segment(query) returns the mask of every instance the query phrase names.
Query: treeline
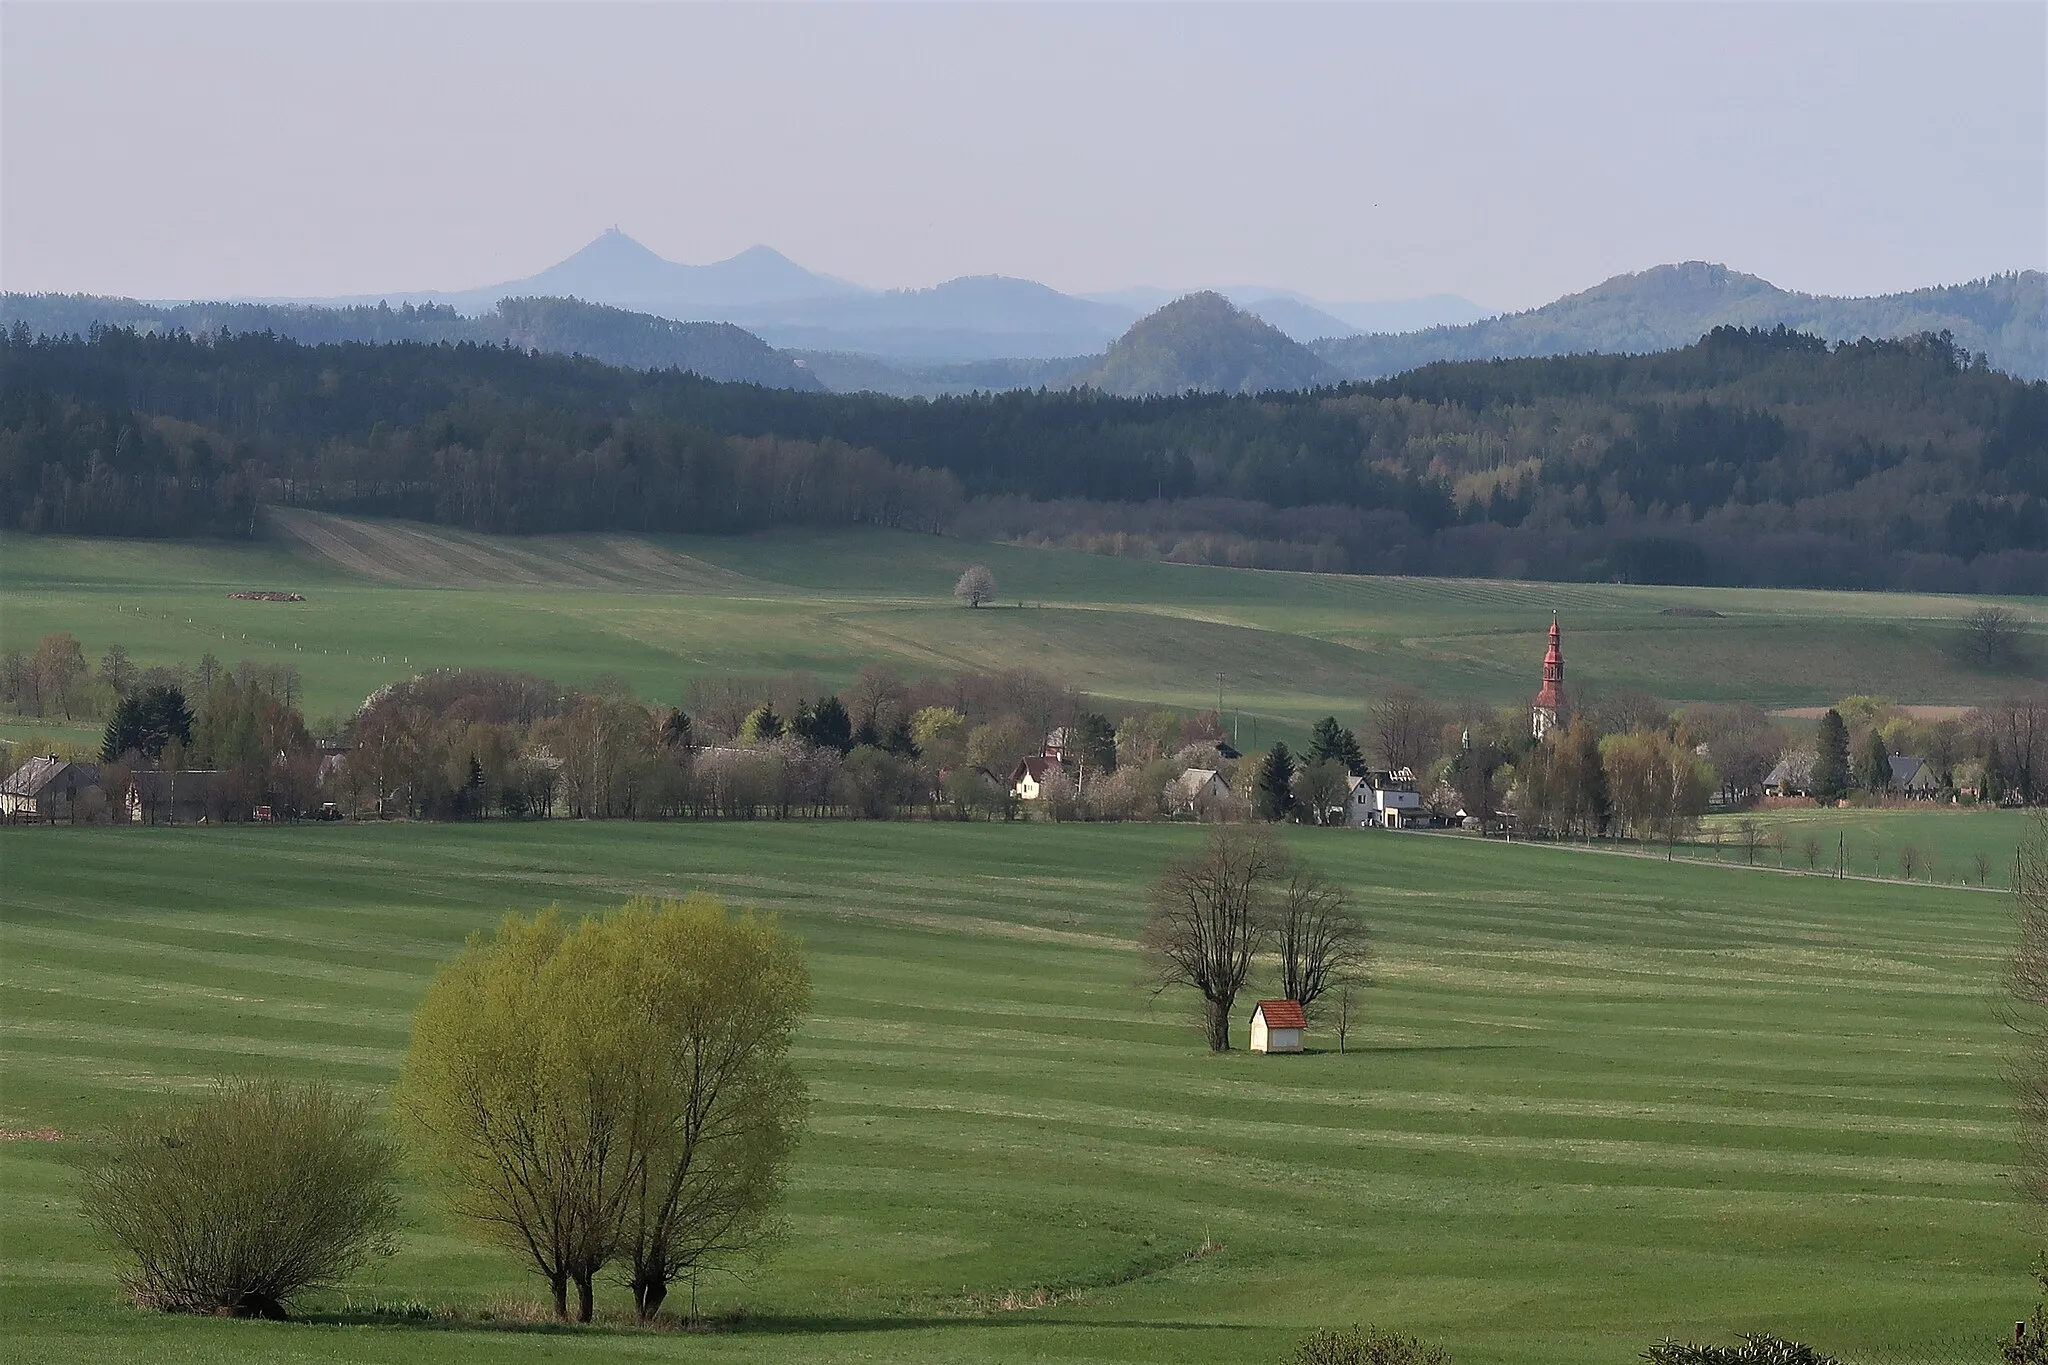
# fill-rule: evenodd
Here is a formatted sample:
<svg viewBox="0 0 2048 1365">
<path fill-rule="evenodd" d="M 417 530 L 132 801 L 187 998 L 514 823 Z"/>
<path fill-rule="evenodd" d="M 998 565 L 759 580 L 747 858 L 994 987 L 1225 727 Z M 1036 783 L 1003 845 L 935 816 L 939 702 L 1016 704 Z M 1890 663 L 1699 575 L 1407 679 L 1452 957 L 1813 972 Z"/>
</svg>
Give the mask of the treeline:
<svg viewBox="0 0 2048 1365">
<path fill-rule="evenodd" d="M 26 530 L 77 534 L 250 536 L 258 501 L 412 518 L 494 533 L 594 530 L 738 532 L 775 526 L 863 524 L 935 532 L 950 523 L 961 497 L 957 481 L 943 470 L 909 467 L 840 441 L 723 436 L 642 407 L 636 379 L 706 385 L 692 375 L 653 376 L 493 347 L 357 346 L 306 348 L 268 336 L 151 337 L 115 330 L 84 340 L 34 342 L 16 328 L 0 351 L 0 521 Z M 279 358 L 319 365 L 285 375 L 268 364 Z M 542 374 L 559 381 L 532 391 L 523 380 Z"/>
<path fill-rule="evenodd" d="M 102 296 L 10 293 L 0 296 L 0 325 L 22 324 L 33 335 L 88 335 L 96 328 L 124 328 L 147 334 L 267 333 L 315 346 L 349 342 L 508 345 L 527 350 L 588 357 L 609 365 L 654 370 L 675 368 L 716 380 L 815 391 L 825 386 L 805 365 L 736 325 L 717 322 L 683 322 L 565 297 L 507 297 L 485 314 L 466 315 L 447 305 L 380 304 L 331 307 L 290 304 L 208 302 L 158 305 Z"/>
<path fill-rule="evenodd" d="M 1090 392 L 1018 392 L 926 400 L 788 392 L 477 345 L 303 346 L 262 335 L 144 336 L 124 331 L 40 341 L 17 327 L 0 350 L 0 517 L 33 530 L 223 534 L 255 499 L 425 519 L 482 531 L 751 529 L 771 524 L 873 524 L 973 531 L 1138 554 L 1343 571 L 2048 592 L 2048 387 L 1993 371 L 1943 337 L 1831 345 L 1794 333 L 1719 329 L 1690 348 L 1657 354 L 1434 365 L 1394 379 L 1311 392 L 1121 400 Z"/>
</svg>

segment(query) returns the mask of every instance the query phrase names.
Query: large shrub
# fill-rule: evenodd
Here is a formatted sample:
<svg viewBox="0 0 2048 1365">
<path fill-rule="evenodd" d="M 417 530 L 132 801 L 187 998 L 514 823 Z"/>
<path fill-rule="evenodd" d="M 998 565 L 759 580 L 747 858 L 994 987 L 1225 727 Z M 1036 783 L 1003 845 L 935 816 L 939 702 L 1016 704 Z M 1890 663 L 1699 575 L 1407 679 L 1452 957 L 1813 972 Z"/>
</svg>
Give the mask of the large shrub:
<svg viewBox="0 0 2048 1365">
<path fill-rule="evenodd" d="M 1348 1329 L 1318 1330 L 1299 1343 L 1290 1365 L 1447 1365 L 1449 1357 L 1442 1349 L 1375 1328 L 1353 1327 Z"/>
<path fill-rule="evenodd" d="M 87 1153 L 82 1170 L 82 1210 L 106 1241 L 130 1258 L 122 1282 L 136 1303 L 161 1310 L 282 1318 L 295 1295 L 345 1278 L 374 1254 L 388 1254 L 399 1216 L 394 1184 L 396 1149 L 377 1132 L 362 1100 L 345 1099 L 326 1082 L 226 1081 L 198 1102 L 156 1105 L 133 1115 Z"/>
</svg>

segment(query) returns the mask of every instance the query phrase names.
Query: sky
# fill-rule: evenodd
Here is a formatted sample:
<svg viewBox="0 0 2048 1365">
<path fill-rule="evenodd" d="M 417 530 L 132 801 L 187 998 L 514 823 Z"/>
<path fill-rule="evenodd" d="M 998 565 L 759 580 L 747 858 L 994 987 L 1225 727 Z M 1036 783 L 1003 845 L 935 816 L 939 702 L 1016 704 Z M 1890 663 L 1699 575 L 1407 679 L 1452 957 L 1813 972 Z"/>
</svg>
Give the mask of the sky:
<svg viewBox="0 0 2048 1365">
<path fill-rule="evenodd" d="M 1677 260 L 1710 259 L 1807 292 L 1866 295 L 2048 265 L 2048 4 L 1059 4 L 48 4 L 0 4 L 0 287 L 160 298 L 309 297 L 483 285 L 531 275 L 615 224 L 669 259 L 701 264 L 765 243 L 812 268 L 875 287 L 925 286 L 967 273 L 1024 276 L 1073 292 L 1137 286 L 1268 285 L 1339 301 L 1456 293 L 1493 308 L 1527 308 L 1621 272 Z"/>
</svg>

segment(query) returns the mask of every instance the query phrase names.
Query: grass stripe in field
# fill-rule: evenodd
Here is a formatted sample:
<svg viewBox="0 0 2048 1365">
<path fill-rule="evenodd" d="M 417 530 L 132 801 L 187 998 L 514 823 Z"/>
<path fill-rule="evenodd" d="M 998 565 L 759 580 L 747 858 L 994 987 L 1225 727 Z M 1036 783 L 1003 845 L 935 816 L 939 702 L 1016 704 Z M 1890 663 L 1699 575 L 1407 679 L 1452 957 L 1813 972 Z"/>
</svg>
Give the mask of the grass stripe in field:
<svg viewBox="0 0 2048 1365">
<path fill-rule="evenodd" d="M 2024 1314 L 2029 1247 L 2013 1195 L 1995 987 L 2008 924 L 1997 898 L 1441 840 L 1297 832 L 1296 846 L 1350 884 L 1377 928 L 1381 975 L 1347 1055 L 1206 1057 L 1181 999 L 1149 1000 L 1132 947 L 1149 877 L 1200 832 L 1160 828 L 792 825 L 615 826 L 541 823 L 519 826 L 173 831 L 8 831 L 0 848 L 0 1116 L 9 1125 L 86 1130 L 141 1094 L 237 1069 L 325 1075 L 374 1091 L 394 1074 L 413 1003 L 437 964 L 510 907 L 602 908 L 633 891 L 707 887 L 776 909 L 809 944 L 817 1007 L 796 1054 L 814 1089 L 814 1125 L 793 1173 L 791 1244 L 753 1281 L 712 1289 L 714 1305 L 745 1300 L 753 1329 L 704 1339 L 265 1328 L 167 1321 L 112 1306 L 107 1263 L 69 1215 L 61 1152 L 0 1143 L 0 1327 L 25 1360 L 434 1360 L 453 1355 L 699 1356 L 732 1361 L 1277 1361 L 1310 1324 L 1375 1319 L 1450 1345 L 1460 1365 L 1626 1361 L 1664 1333 L 1720 1338 L 1767 1323 L 1854 1359 L 1889 1340 L 1938 1339 Z M 404 1252 L 350 1292 L 474 1303 L 533 1290 L 512 1265 L 457 1233 L 416 1186 Z M 1100 1285 L 1151 1255 L 1160 1267 L 1054 1310 L 975 1317 L 972 1297 L 1041 1285 Z M 1208 1235 L 1225 1250 L 1193 1265 L 1176 1258 Z"/>
</svg>

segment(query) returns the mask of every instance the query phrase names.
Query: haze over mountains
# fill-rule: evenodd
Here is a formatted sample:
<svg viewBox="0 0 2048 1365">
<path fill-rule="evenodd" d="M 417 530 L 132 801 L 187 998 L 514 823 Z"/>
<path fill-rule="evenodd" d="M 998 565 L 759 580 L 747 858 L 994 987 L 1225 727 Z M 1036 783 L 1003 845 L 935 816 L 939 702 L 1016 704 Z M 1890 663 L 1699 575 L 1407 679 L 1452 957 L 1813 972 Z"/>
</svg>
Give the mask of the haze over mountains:
<svg viewBox="0 0 2048 1365">
<path fill-rule="evenodd" d="M 565 260 L 525 279 L 454 291 L 418 291 L 336 300 L 300 300 L 321 303 L 436 303 L 467 313 L 483 313 L 505 297 L 568 296 L 681 321 L 725 321 L 745 327 L 780 348 L 879 356 L 924 365 L 989 360 L 1077 357 L 1100 351 L 1140 318 L 1185 292 L 1147 287 L 1084 297 L 1065 294 L 1033 281 L 997 275 L 966 276 L 923 289 L 873 290 L 807 269 L 769 247 L 757 246 L 726 260 L 700 266 L 672 263 L 617 229 L 611 229 Z M 1242 286 L 1220 291 L 1302 342 L 1378 328 L 1400 330 L 1475 320 L 1487 311 L 1455 295 L 1372 303 L 1327 303 L 1271 287 Z"/>
<path fill-rule="evenodd" d="M 526 279 L 486 287 L 333 300 L 158 305 L 78 295 L 5 295 L 0 320 L 42 333 L 84 333 L 93 323 L 153 330 L 269 330 L 304 341 L 474 341 L 586 356 L 634 368 L 675 368 L 773 387 L 929 397 L 958 392 L 1089 385 L 1122 395 L 1299 388 L 1398 374 L 1436 361 L 1596 353 L 1637 354 L 1687 345 L 1717 326 L 1786 327 L 1836 341 L 1949 332 L 1962 348 L 2021 378 L 2048 379 L 2048 277 L 2036 270 L 1870 298 L 1834 298 L 1793 292 L 1722 265 L 1694 261 L 1625 274 L 1527 312 L 1489 318 L 1471 302 L 1447 295 L 1384 303 L 1329 303 L 1288 291 L 1246 286 L 1181 295 L 1148 286 L 1081 298 L 1026 280 L 991 275 L 958 278 L 927 289 L 877 291 L 812 271 L 765 246 L 701 267 L 670 262 L 614 228 L 568 258 Z"/>
</svg>

